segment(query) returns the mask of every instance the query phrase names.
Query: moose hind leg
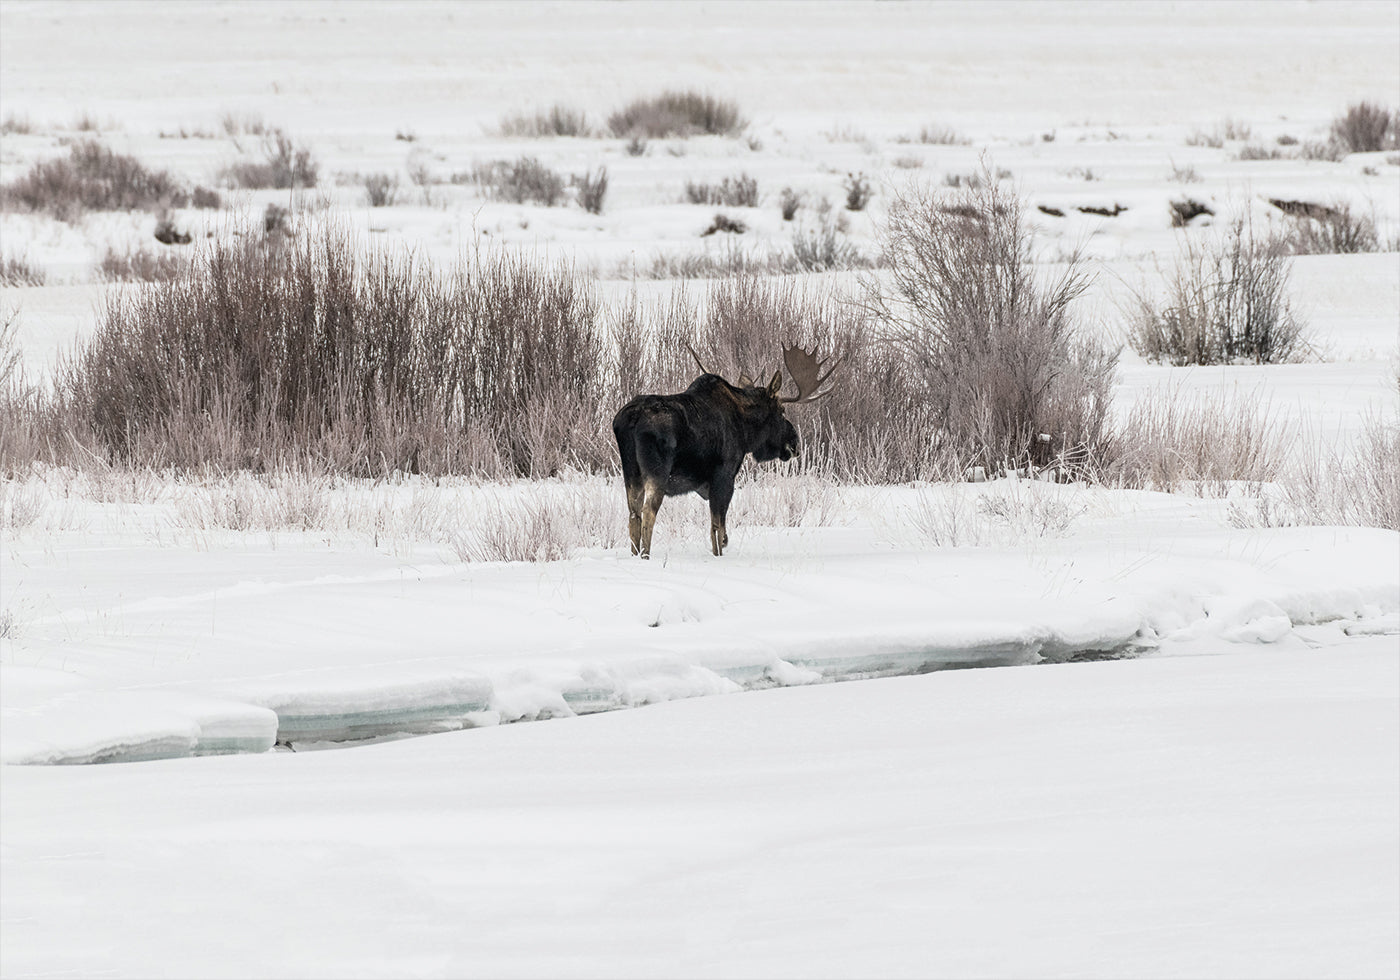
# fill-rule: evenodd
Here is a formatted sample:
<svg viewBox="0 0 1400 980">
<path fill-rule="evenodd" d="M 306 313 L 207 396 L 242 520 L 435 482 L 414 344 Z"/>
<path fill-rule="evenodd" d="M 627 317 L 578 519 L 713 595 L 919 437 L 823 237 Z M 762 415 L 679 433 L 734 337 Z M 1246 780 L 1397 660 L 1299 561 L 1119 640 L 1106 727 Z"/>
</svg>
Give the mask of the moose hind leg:
<svg viewBox="0 0 1400 980">
<path fill-rule="evenodd" d="M 664 499 L 664 495 L 660 486 L 654 483 L 648 483 L 644 489 L 642 504 L 640 539 L 640 556 L 645 559 L 649 559 L 653 532 L 658 511 Z"/>
<path fill-rule="evenodd" d="M 643 488 L 639 485 L 628 485 L 627 490 L 627 502 L 629 514 L 628 521 L 628 530 L 632 556 L 641 554 L 641 544 L 643 520 Z"/>
</svg>

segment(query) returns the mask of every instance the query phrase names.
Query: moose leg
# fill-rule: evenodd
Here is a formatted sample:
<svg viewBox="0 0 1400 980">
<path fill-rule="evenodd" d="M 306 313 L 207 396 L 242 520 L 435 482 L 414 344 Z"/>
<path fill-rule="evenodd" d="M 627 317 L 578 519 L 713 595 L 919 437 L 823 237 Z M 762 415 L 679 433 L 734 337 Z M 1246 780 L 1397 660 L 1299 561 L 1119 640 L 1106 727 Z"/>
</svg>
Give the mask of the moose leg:
<svg viewBox="0 0 1400 980">
<path fill-rule="evenodd" d="M 640 556 L 645 559 L 649 559 L 653 532 L 657 514 L 664 498 L 661 486 L 650 482 L 645 486 L 642 502 L 640 540 Z"/>
<path fill-rule="evenodd" d="M 732 482 L 716 480 L 712 481 L 710 493 L 711 527 L 711 543 L 713 556 L 721 556 L 728 543 L 727 526 L 727 511 L 733 492 Z"/>
<path fill-rule="evenodd" d="M 628 523 L 628 529 L 632 555 L 637 555 L 641 553 L 641 543 L 643 520 L 642 514 L 643 502 L 643 488 L 639 485 L 628 484 L 627 489 L 627 502 L 629 514 Z"/>
</svg>

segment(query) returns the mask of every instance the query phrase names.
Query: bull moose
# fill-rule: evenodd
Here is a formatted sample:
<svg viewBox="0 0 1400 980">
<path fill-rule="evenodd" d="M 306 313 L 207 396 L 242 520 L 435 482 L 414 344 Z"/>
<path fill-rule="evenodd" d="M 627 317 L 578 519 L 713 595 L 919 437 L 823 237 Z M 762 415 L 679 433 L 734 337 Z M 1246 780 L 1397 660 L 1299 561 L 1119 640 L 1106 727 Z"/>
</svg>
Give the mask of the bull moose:
<svg viewBox="0 0 1400 980">
<path fill-rule="evenodd" d="M 733 495 L 735 477 L 747 454 L 759 461 L 789 460 L 799 452 L 798 432 L 784 414 L 784 405 L 810 403 L 831 393 L 822 387 L 838 364 L 826 370 L 814 353 L 795 346 L 784 347 L 784 363 L 799 391 L 795 397 L 781 397 L 782 373 L 778 370 L 766 385 L 756 385 L 743 375 L 736 386 L 706 369 L 694 349 L 687 347 L 702 373 L 684 392 L 666 395 L 648 394 L 634 398 L 617 413 L 612 424 L 620 453 L 629 514 L 629 533 L 632 554 L 648 559 L 657 513 L 665 497 L 694 492 L 709 501 L 711 517 L 710 543 L 713 555 L 720 556 L 728 542 L 726 516 Z"/>
</svg>

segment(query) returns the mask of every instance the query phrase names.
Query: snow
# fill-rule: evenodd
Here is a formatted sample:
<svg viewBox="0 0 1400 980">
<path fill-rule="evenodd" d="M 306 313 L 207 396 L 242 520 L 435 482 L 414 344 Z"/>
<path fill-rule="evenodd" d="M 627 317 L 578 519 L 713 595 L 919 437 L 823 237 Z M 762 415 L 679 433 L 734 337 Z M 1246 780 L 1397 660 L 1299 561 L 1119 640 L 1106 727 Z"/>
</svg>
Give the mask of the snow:
<svg viewBox="0 0 1400 980">
<path fill-rule="evenodd" d="M 778 480 L 740 492 L 751 512 L 735 511 L 733 552 L 712 560 L 696 500 L 673 500 L 663 512 L 653 561 L 644 564 L 625 554 L 621 492 L 605 477 L 552 488 L 596 496 L 614 542 L 554 563 L 461 563 L 446 546 L 407 542 L 402 553 L 358 547 L 356 537 L 272 529 L 263 535 L 182 531 L 178 504 L 150 504 L 138 518 L 125 503 L 91 504 L 75 530 L 55 530 L 44 517 L 10 535 L 2 560 L 6 607 L 17 611 L 0 672 L 7 677 L 0 760 L 25 763 L 200 754 L 233 740 L 312 742 L 552 717 L 767 686 L 1104 655 L 1189 651 L 1202 644 L 1264 643 L 1286 649 L 1342 641 L 1342 628 L 1400 614 L 1396 532 L 1361 528 L 1230 528 L 1227 501 L 1014 480 L 956 486 L 841 488 L 817 510 L 797 509 L 789 528 L 764 521 L 758 503 L 794 489 Z M 449 513 L 481 513 L 480 492 L 464 485 L 436 487 L 435 507 Z M 934 547 L 941 513 L 964 513 L 964 547 Z M 1306 639 L 1294 630 L 1319 624 L 1336 626 L 1331 640 Z M 27 492 L 53 494 L 44 511 L 61 507 L 61 491 L 35 482 Z M 525 483 L 505 495 L 533 492 Z"/>
<path fill-rule="evenodd" d="M 1400 915 L 1399 659 L 1388 641 L 1327 652 L 1259 649 L 1217 656 L 1012 668 L 772 690 L 586 717 L 420 738 L 346 751 L 176 760 L 133 766 L 5 769 L 3 876 L 6 974 L 434 976 L 1394 976 Z"/>
<path fill-rule="evenodd" d="M 303 486 L 37 469 L 0 487 L 0 976 L 1400 976 L 1400 533 L 1356 527 L 1239 527 L 1258 486 L 1170 494 L 1015 480 L 949 486 L 833 487 L 773 466 L 744 476 L 724 558 L 710 557 L 701 502 L 668 501 L 647 564 L 627 556 L 621 486 L 600 476 L 504 485 L 410 479 Z M 741 245 L 761 254 L 790 240 L 774 205 L 783 186 L 840 206 L 847 173 L 868 174 L 877 192 L 867 212 L 845 214 L 851 241 L 868 252 L 892 195 L 907 183 L 1003 167 L 1031 207 L 1042 262 L 1083 247 L 1098 277 L 1082 301 L 1086 322 L 1116 340 L 1135 292 L 1159 290 L 1181 242 L 1243 215 L 1260 227 L 1280 220 L 1268 197 L 1347 204 L 1374 218 L 1383 243 L 1400 237 L 1400 174 L 1386 152 L 1330 161 L 1237 159 L 1244 144 L 1320 138 L 1347 103 L 1400 97 L 1400 5 L 1371 3 L 1079 4 L 48 4 L 0 5 L 0 116 L 34 124 L 0 140 L 0 181 L 62 152 L 85 114 L 112 148 L 209 186 L 257 140 L 224 133 L 222 116 L 266 120 L 314 149 L 324 178 L 315 195 L 229 193 L 232 211 L 175 213 L 190 232 L 222 234 L 271 202 L 346 223 L 362 240 L 447 265 L 483 243 L 601 274 L 601 296 L 666 297 L 676 284 L 630 281 L 654 257 L 730 247 L 698 236 L 717 209 L 683 203 L 684 181 L 754 175 L 763 191 Z M 1305 364 L 1172 369 L 1123 355 L 1114 413 L 1165 389 L 1193 399 L 1259 399 L 1304 453 L 1346 452 L 1370 418 L 1394 419 L 1400 343 L 1400 263 L 1394 253 L 1297 257 L 1292 292 L 1319 356 Z M 28 374 L 40 378 L 94 326 L 106 291 L 93 272 L 105 248 L 149 247 L 153 214 L 89 214 L 73 224 L 3 212 L 0 245 L 46 270 L 48 286 L 0 289 Z M 744 139 L 655 140 L 636 158 L 616 139 L 509 139 L 492 134 L 503 114 L 573 105 L 597 124 L 625 101 L 673 86 L 735 98 L 751 121 Z M 494 202 L 449 176 L 528 152 L 567 174 L 606 164 L 611 180 L 604 214 Z M 467 561 L 493 523 L 546 503 L 572 515 L 565 559 L 548 562 Z M 402 204 L 368 209 L 360 174 L 398 173 Z M 1186 232 L 1169 228 L 1167 202 L 1190 196 L 1218 211 Z M 279 492 L 324 507 L 309 527 L 272 516 Z M 909 143 L 921 126 L 949 126 L 970 145 Z M 1228 119 L 1250 127 L 1251 138 L 1199 146 Z M 419 164 L 439 178 L 425 199 L 406 173 Z M 1115 219 L 1075 210 L 1120 205 Z"/>
</svg>

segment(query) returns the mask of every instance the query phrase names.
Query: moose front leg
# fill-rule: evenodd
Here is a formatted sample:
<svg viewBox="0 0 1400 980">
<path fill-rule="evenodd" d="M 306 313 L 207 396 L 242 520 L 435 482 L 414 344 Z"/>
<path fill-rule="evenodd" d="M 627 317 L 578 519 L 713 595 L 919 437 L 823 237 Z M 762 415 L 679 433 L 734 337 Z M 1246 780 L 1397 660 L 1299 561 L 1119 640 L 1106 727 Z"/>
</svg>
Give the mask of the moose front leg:
<svg viewBox="0 0 1400 980">
<path fill-rule="evenodd" d="M 716 481 L 712 481 L 710 493 L 711 527 L 710 536 L 713 556 L 720 557 L 728 543 L 727 526 L 727 512 L 733 493 L 732 481 Z"/>
</svg>

